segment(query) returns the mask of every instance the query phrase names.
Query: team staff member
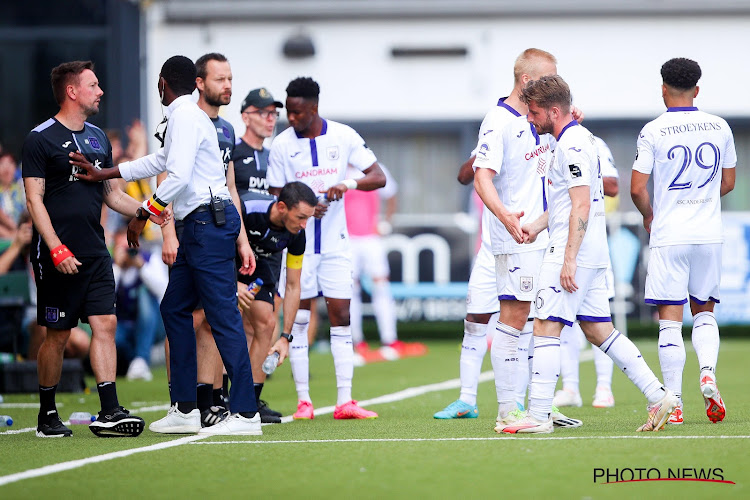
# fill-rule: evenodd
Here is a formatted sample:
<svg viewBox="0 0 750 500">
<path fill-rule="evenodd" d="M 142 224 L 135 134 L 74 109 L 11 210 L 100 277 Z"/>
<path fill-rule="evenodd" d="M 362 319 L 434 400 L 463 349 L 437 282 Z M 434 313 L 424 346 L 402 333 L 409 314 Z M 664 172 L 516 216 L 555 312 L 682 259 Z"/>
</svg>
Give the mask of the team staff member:
<svg viewBox="0 0 750 500">
<path fill-rule="evenodd" d="M 234 166 L 231 160 L 235 145 L 235 133 L 231 124 L 219 115 L 220 107 L 230 103 L 232 92 L 232 74 L 230 64 L 224 55 L 217 53 L 207 53 L 196 60 L 196 84 L 199 94 L 197 106 L 209 116 L 215 128 L 228 188 L 237 209 L 240 210 L 240 201 L 234 181 Z M 216 423 L 225 412 L 221 395 L 223 366 L 208 322 L 205 315 L 202 304 L 199 303 L 193 314 L 193 324 L 196 331 L 198 374 L 197 400 L 204 427 Z M 183 221 L 176 221 L 174 226 L 167 225 L 162 228 L 164 241 L 162 249 L 163 260 L 170 266 L 174 263 L 184 226 Z M 167 176 L 166 171 L 156 178 L 159 185 Z M 241 231 L 240 238 L 244 238 L 245 231 Z"/>
<path fill-rule="evenodd" d="M 176 402 L 165 417 L 149 425 L 152 431 L 162 433 L 199 433 L 211 435 L 261 435 L 262 431 L 253 392 L 251 368 L 240 314 L 236 304 L 235 255 L 235 241 L 242 260 L 241 274 L 254 271 L 255 264 L 249 244 L 239 237 L 241 222 L 228 190 L 214 125 L 205 113 L 192 102 L 191 95 L 196 85 L 196 67 L 188 57 L 174 56 L 166 61 L 162 67 L 158 84 L 162 102 L 167 108 L 167 124 L 164 147 L 159 153 L 133 162 L 127 162 L 107 171 L 98 171 L 85 164 L 87 173 L 83 178 L 98 180 L 121 175 L 128 180 L 152 176 L 166 170 L 167 178 L 129 224 L 129 241 L 136 246 L 144 223 L 140 220 L 150 213 L 157 214 L 170 202 L 174 201 L 175 218 L 185 223 L 184 233 L 161 309 L 171 348 L 170 357 L 173 397 Z M 231 416 L 216 425 L 202 429 L 196 399 L 196 384 L 197 380 L 195 334 L 192 325 L 192 313 L 198 301 L 202 302 L 224 364 L 233 383 L 230 398 Z"/>
<path fill-rule="evenodd" d="M 134 215 L 140 203 L 126 195 L 114 181 L 94 184 L 79 181 L 74 175 L 78 169 L 70 163 L 69 153 L 78 151 L 97 166 L 112 167 L 111 144 L 102 130 L 86 121 L 88 117 L 98 113 L 102 92 L 91 61 L 73 61 L 56 66 L 51 73 L 52 90 L 61 111 L 31 131 L 23 146 L 23 174 L 28 209 L 33 221 L 32 258 L 38 292 L 38 325 L 47 327 L 47 335 L 37 355 L 40 401 L 37 432 L 38 437 L 63 437 L 72 435 L 72 431 L 63 425 L 56 408 L 55 393 L 61 374 L 63 353 L 72 328 L 81 320 L 89 322 L 92 329 L 90 353 L 92 367 L 96 377 L 101 406 L 98 419 L 89 426 L 97 436 L 138 436 L 144 428 L 144 420 L 131 415 L 119 404 L 116 391 L 115 290 L 111 258 L 106 247 L 100 220 L 102 201 L 122 215 Z M 163 214 L 153 214 L 152 221 L 163 222 Z"/>
<path fill-rule="evenodd" d="M 232 158 L 235 169 L 235 184 L 239 193 L 247 192 L 254 194 L 253 198 L 269 199 L 267 173 L 269 150 L 264 148 L 264 140 L 272 136 L 279 116 L 278 108 L 283 107 L 282 103 L 275 100 L 266 88 L 259 88 L 250 91 L 241 104 L 241 116 L 246 128 L 244 135 L 236 141 Z"/>
<path fill-rule="evenodd" d="M 314 223 L 306 229 L 307 239 L 306 256 L 302 274 L 302 302 L 295 321 L 295 344 L 290 358 L 299 401 L 295 419 L 313 419 L 313 408 L 309 393 L 309 368 L 307 330 L 309 323 L 311 299 L 321 292 L 325 299 L 331 324 L 331 348 L 334 360 L 338 393 L 334 419 L 376 418 L 378 414 L 361 408 L 351 397 L 354 359 L 349 314 L 349 304 L 352 292 L 352 268 L 344 208 L 341 200 L 348 189 L 374 190 L 385 186 L 385 178 L 374 155 L 357 133 L 348 126 L 329 120 L 324 120 L 318 113 L 319 85 L 310 78 L 297 78 L 288 84 L 286 106 L 290 127 L 277 136 L 269 159 L 268 179 L 271 193 L 276 195 L 287 182 L 300 180 L 319 193 L 325 193 L 331 206 L 317 205 Z M 366 174 L 360 180 L 345 179 L 348 164 Z"/>
<path fill-rule="evenodd" d="M 256 256 L 256 270 L 252 276 L 239 275 L 238 298 L 245 318 L 250 324 L 246 331 L 251 344 L 250 355 L 257 398 L 259 401 L 266 375 L 261 368 L 264 358 L 274 350 L 280 353 L 279 365 L 288 355 L 288 345 L 292 340 L 291 333 L 300 300 L 300 279 L 306 242 L 305 228 L 308 220 L 313 215 L 317 200 L 315 194 L 305 183 L 291 181 L 282 188 L 278 200 L 255 200 L 250 193 L 244 194 L 242 207 L 245 226 L 251 246 Z M 284 322 L 282 335 L 270 351 L 276 320 L 274 312 L 274 302 L 280 275 L 282 254 L 285 247 L 287 251 L 285 271 Z M 280 415 L 260 410 L 262 423 L 281 423 Z M 259 278 L 263 280 L 263 285 L 255 295 L 248 291 L 248 285 Z"/>
</svg>

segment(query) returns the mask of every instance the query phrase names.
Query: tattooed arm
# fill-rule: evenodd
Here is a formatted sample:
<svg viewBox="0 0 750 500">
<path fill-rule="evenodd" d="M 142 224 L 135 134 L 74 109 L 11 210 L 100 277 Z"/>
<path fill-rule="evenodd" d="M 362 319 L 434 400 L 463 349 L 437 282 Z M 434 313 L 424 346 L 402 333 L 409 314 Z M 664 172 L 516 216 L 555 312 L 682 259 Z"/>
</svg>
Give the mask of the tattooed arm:
<svg viewBox="0 0 750 500">
<path fill-rule="evenodd" d="M 55 231 L 50 219 L 49 214 L 44 203 L 44 199 L 46 184 L 45 178 L 37 177 L 24 177 L 24 185 L 26 193 L 27 207 L 35 227 L 49 249 L 54 249 L 60 246 L 62 243 Z M 55 266 L 58 271 L 65 274 L 76 274 L 81 263 L 72 255 Z"/>
<path fill-rule="evenodd" d="M 578 289 L 575 279 L 577 267 L 577 256 L 588 226 L 589 219 L 590 199 L 590 189 L 588 185 L 572 187 L 568 190 L 571 200 L 571 210 L 569 218 L 569 230 L 568 239 L 565 251 L 563 267 L 561 273 L 561 286 L 567 291 L 573 293 Z"/>
</svg>

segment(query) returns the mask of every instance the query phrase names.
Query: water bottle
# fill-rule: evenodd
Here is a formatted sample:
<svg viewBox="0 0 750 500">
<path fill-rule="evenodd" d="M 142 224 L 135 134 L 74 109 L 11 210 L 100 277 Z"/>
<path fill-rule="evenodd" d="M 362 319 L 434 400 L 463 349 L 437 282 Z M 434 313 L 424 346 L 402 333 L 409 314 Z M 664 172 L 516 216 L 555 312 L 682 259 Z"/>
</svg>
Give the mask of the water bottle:
<svg viewBox="0 0 750 500">
<path fill-rule="evenodd" d="M 330 200 L 328 200 L 327 193 L 323 193 L 319 195 L 318 194 L 317 200 L 318 198 L 318 203 L 327 206 L 330 204 Z"/>
<path fill-rule="evenodd" d="M 278 361 L 281 355 L 278 352 L 274 352 L 266 358 L 262 366 L 262 370 L 265 374 L 270 375 L 273 373 L 277 366 Z"/>
<path fill-rule="evenodd" d="M 248 291 L 249 291 L 255 296 L 260 290 L 264 283 L 264 282 L 261 278 L 257 278 L 255 281 L 248 286 Z"/>
<path fill-rule="evenodd" d="M 88 425 L 97 419 L 93 416 L 89 412 L 75 412 L 70 415 L 69 421 L 71 425 Z"/>
<path fill-rule="evenodd" d="M 0 352 L 0 364 L 11 363 L 12 363 L 16 360 L 15 356 L 11 353 Z"/>
<path fill-rule="evenodd" d="M 13 420 L 10 416 L 4 415 L 0 415 L 0 428 L 2 428 L 9 427 L 13 425 Z"/>
</svg>

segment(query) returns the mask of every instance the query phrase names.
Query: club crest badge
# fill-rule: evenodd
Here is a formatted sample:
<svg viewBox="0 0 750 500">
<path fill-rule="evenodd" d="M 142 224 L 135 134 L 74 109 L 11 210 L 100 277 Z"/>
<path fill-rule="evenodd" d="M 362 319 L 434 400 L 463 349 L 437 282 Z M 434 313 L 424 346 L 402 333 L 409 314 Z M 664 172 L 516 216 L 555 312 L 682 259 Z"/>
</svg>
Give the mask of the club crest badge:
<svg viewBox="0 0 750 500">
<path fill-rule="evenodd" d="M 58 321 L 60 316 L 58 308 L 50 307 L 46 307 L 46 313 L 45 317 L 47 322 L 52 323 L 54 323 Z"/>
<path fill-rule="evenodd" d="M 529 292 L 533 290 L 533 277 L 526 276 L 522 276 L 521 278 L 520 276 L 520 290 L 523 292 Z"/>
<path fill-rule="evenodd" d="M 329 147 L 327 150 L 327 156 L 328 160 L 338 160 L 339 158 L 339 150 L 338 146 L 332 146 L 334 147 Z"/>
</svg>

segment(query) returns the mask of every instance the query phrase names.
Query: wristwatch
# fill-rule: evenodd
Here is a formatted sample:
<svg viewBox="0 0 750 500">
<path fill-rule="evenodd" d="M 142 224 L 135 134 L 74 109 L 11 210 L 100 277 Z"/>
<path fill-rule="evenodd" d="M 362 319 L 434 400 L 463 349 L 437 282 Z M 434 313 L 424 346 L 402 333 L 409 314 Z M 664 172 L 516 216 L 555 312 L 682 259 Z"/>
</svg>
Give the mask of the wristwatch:
<svg viewBox="0 0 750 500">
<path fill-rule="evenodd" d="M 139 220 L 144 221 L 149 220 L 150 216 L 150 213 L 144 210 L 143 207 L 139 207 L 136 211 L 136 218 Z"/>
<path fill-rule="evenodd" d="M 293 335 L 291 334 L 283 333 L 279 336 L 282 338 L 285 338 L 290 344 L 293 340 Z"/>
</svg>

